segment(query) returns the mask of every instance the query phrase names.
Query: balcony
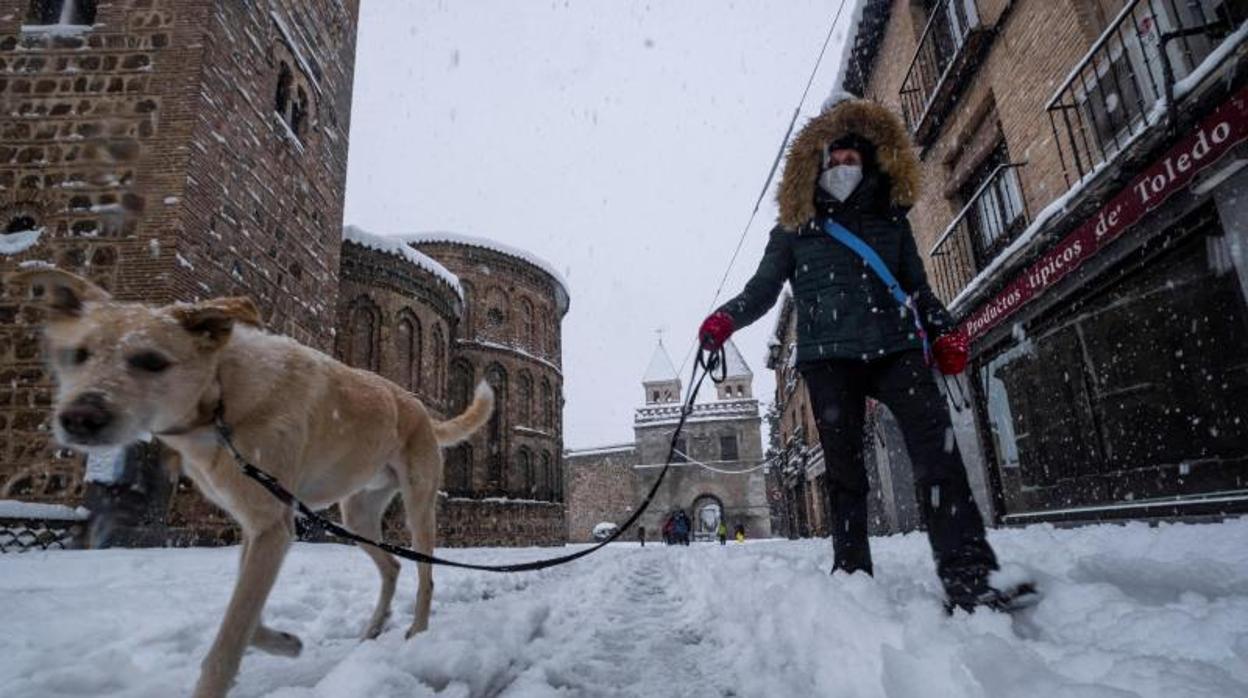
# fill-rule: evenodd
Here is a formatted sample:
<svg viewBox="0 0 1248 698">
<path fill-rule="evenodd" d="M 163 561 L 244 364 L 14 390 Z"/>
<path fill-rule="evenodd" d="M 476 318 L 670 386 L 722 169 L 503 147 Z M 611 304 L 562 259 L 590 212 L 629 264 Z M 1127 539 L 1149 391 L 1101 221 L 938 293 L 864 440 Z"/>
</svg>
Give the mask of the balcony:
<svg viewBox="0 0 1248 698">
<path fill-rule="evenodd" d="M 1017 171 L 1024 163 L 1009 163 L 998 166 L 978 189 L 929 251 L 933 265 L 932 288 L 943 303 L 949 304 L 975 275 L 988 264 L 1026 228 L 1029 219 Z"/>
<path fill-rule="evenodd" d="M 921 146 L 929 145 L 938 133 L 942 122 L 954 105 L 963 83 L 976 66 L 978 59 L 988 44 L 991 32 L 982 22 L 976 0 L 941 0 L 934 6 L 900 91 L 902 113 L 916 143 Z"/>
<path fill-rule="evenodd" d="M 1240 0 L 1133 0 L 1124 7 L 1050 100 L 1047 110 L 1068 186 L 1079 182 L 1127 148 L 1140 134 L 1166 114 L 1166 106 L 1175 103 L 1175 83 L 1194 72 L 1243 21 Z"/>
</svg>

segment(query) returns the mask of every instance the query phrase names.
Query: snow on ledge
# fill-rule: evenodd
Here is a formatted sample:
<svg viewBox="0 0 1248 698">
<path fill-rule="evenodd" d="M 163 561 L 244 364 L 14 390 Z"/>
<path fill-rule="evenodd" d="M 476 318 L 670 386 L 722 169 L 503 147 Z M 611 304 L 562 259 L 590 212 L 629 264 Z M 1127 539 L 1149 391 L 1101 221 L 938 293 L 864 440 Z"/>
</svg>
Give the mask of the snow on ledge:
<svg viewBox="0 0 1248 698">
<path fill-rule="evenodd" d="M 73 508 L 61 505 L 25 502 L 16 500 L 0 500 L 0 518 L 36 519 L 51 520 L 86 520 L 89 515 L 89 511 L 81 507 Z"/>
<path fill-rule="evenodd" d="M 21 25 L 21 32 L 25 34 L 52 35 L 57 36 L 77 36 L 92 30 L 94 25 L 59 24 L 33 25 Z"/>
<path fill-rule="evenodd" d="M 0 235 L 0 255 L 14 255 L 19 254 L 36 245 L 44 230 L 44 227 L 35 229 Z"/>
<path fill-rule="evenodd" d="M 461 301 L 465 300 L 462 287 L 457 276 L 435 260 L 406 244 L 398 238 L 373 234 L 353 225 L 346 225 L 343 230 L 343 240 L 352 242 L 366 248 L 400 257 L 418 267 L 435 275 L 454 290 Z"/>
<path fill-rule="evenodd" d="M 449 232 L 436 232 L 429 232 L 393 235 L 393 237 L 410 244 L 435 243 L 448 243 L 476 247 L 489 250 L 513 257 L 539 268 L 553 278 L 557 284 L 557 301 L 561 313 L 567 313 L 570 297 L 569 286 L 565 278 L 553 265 L 528 251 L 484 238 Z"/>
</svg>

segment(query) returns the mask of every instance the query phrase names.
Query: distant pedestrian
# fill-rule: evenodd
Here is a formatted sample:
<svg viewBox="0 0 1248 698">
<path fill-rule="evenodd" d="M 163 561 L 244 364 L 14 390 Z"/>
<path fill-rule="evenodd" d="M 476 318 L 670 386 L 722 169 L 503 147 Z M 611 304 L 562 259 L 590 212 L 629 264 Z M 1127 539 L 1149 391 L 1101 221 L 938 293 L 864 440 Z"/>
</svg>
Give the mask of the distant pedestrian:
<svg viewBox="0 0 1248 698">
<path fill-rule="evenodd" d="M 646 530 L 644 526 L 638 526 L 637 531 L 637 537 L 641 547 L 645 547 L 646 539 Z"/>
<path fill-rule="evenodd" d="M 744 543 L 745 539 L 745 530 L 743 524 L 737 524 L 735 531 L 735 539 L 737 543 Z"/>
<path fill-rule="evenodd" d="M 728 533 L 728 529 L 725 523 L 721 520 L 719 523 L 716 531 L 718 539 L 721 545 L 725 545 L 726 543 Z"/>
<path fill-rule="evenodd" d="M 663 526 L 662 531 L 663 540 L 665 545 L 672 545 L 675 541 L 675 515 L 668 517 Z"/>
<path fill-rule="evenodd" d="M 676 544 L 688 546 L 689 544 L 690 521 L 683 510 L 677 512 L 674 518 L 674 536 Z"/>
</svg>

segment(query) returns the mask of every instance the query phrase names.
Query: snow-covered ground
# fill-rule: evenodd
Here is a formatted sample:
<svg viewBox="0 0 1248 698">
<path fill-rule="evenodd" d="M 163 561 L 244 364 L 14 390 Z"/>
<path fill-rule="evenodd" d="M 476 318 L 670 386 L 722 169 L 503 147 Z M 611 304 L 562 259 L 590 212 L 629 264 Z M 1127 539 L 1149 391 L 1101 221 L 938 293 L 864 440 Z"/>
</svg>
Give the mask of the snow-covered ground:
<svg viewBox="0 0 1248 698">
<path fill-rule="evenodd" d="M 357 641 L 378 589 L 374 566 L 358 551 L 335 545 L 295 545 L 265 613 L 269 625 L 301 635 L 306 650 L 295 660 L 248 653 L 232 696 L 308 697 L 473 696 L 774 696 L 1005 697 L 1248 696 L 1248 520 L 1214 525 L 1105 526 L 1062 531 L 1045 526 L 991 533 L 1002 558 L 1035 567 L 1047 596 L 1041 605 L 1012 617 L 993 613 L 943 615 L 925 539 L 917 535 L 874 540 L 878 577 L 828 577 L 829 551 L 826 541 L 767 541 L 682 548 L 615 546 L 568 566 L 535 573 L 503 575 L 438 569 L 431 630 L 409 642 L 402 640 L 414 597 L 415 573 L 405 568 L 392 625 L 376 642 Z M 178 696 L 189 692 L 234 578 L 237 549 L 71 551 L 0 556 L 0 695 L 10 698 L 73 696 Z M 550 549 L 444 550 L 447 556 L 476 561 L 516 561 L 549 555 Z"/>
</svg>

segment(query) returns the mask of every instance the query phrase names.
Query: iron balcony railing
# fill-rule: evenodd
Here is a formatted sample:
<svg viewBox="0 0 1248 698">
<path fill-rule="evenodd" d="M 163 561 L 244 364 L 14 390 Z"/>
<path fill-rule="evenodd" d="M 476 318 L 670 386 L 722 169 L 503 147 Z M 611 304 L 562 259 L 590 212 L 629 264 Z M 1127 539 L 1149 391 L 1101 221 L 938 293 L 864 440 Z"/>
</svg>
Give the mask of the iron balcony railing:
<svg viewBox="0 0 1248 698">
<path fill-rule="evenodd" d="M 1017 170 L 1026 163 L 1008 163 L 998 166 L 978 189 L 933 246 L 930 253 L 933 265 L 932 283 L 935 294 L 948 305 L 976 274 L 988 264 L 1026 228 L 1029 218 Z"/>
<path fill-rule="evenodd" d="M 938 130 L 939 124 L 952 106 L 962 81 L 974 64 L 981 48 L 986 45 L 987 32 L 981 21 L 977 0 L 940 0 L 934 6 L 901 88 L 900 96 L 903 115 L 915 141 L 921 145 L 927 145 Z"/>
<path fill-rule="evenodd" d="M 1174 83 L 1193 72 L 1245 18 L 1232 16 L 1231 0 L 1130 0 L 1052 97 L 1047 110 L 1069 187 L 1121 152 L 1135 137 L 1165 114 L 1167 104 L 1172 102 Z"/>
</svg>

